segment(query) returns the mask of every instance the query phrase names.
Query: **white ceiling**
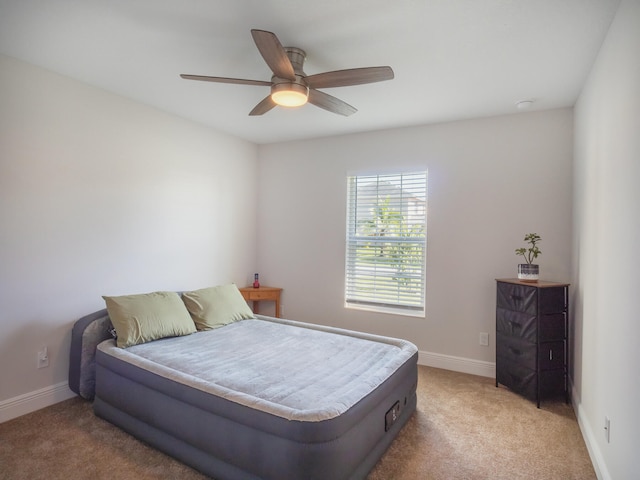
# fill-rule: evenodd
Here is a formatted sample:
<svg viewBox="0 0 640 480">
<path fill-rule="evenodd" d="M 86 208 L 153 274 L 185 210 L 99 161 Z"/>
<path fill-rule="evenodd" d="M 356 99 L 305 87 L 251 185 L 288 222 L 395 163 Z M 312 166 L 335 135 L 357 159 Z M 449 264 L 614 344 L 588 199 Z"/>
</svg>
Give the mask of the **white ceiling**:
<svg viewBox="0 0 640 480">
<path fill-rule="evenodd" d="M 535 99 L 532 110 L 573 106 L 617 8 L 618 0 L 111 0 L 0 0 L 0 52 L 257 143 L 267 143 L 513 113 L 517 100 Z M 268 87 L 221 84 L 181 80 L 180 73 L 269 80 L 271 73 L 256 48 L 250 34 L 251 27 L 275 32 L 284 46 L 296 46 L 308 52 L 305 67 L 307 75 L 346 68 L 387 65 L 395 70 L 395 79 L 386 82 L 324 90 L 360 110 L 348 118 L 308 105 L 298 109 L 277 108 L 260 117 L 248 117 L 248 112 L 269 93 Z"/>
</svg>

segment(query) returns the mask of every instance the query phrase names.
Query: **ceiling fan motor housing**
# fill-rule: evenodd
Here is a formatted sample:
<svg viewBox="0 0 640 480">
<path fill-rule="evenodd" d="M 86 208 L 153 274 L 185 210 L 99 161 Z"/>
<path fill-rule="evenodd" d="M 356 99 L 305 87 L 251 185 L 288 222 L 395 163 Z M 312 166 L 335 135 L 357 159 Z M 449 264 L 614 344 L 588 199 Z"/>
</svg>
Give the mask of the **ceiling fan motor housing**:
<svg viewBox="0 0 640 480">
<path fill-rule="evenodd" d="M 273 77 L 273 84 L 271 87 L 271 94 L 287 90 L 296 92 L 308 96 L 309 91 L 308 87 L 302 78 L 296 78 L 295 82 L 289 81 L 291 80 Z"/>
<path fill-rule="evenodd" d="M 290 60 L 294 70 L 296 76 L 306 76 L 303 70 L 303 65 L 306 58 L 306 52 L 303 50 L 296 47 L 284 47 L 285 52 Z"/>
</svg>

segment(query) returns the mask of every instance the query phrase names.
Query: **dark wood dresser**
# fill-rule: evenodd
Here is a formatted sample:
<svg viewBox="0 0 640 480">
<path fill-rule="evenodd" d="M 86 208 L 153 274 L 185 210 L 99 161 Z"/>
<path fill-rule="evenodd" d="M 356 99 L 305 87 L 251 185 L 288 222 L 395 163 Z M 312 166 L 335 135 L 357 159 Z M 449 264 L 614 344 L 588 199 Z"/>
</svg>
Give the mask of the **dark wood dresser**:
<svg viewBox="0 0 640 480">
<path fill-rule="evenodd" d="M 516 279 L 497 279 L 496 324 L 496 387 L 501 384 L 522 395 L 536 402 L 539 409 L 541 399 L 563 394 L 567 403 L 569 402 L 568 378 L 568 360 L 569 356 L 568 339 L 568 290 L 569 284 L 543 281 L 527 282 Z"/>
</svg>

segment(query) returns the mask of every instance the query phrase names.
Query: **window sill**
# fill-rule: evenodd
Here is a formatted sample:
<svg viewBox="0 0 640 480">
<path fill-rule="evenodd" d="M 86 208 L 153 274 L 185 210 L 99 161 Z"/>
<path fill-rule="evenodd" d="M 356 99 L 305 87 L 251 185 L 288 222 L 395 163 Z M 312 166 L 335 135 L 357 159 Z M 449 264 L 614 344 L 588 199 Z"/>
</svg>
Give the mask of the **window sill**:
<svg viewBox="0 0 640 480">
<path fill-rule="evenodd" d="M 356 304 L 349 303 L 345 303 L 345 308 L 352 310 L 357 310 L 394 315 L 405 316 L 417 318 L 425 318 L 425 310 L 410 310 L 399 308 L 376 306 Z"/>
</svg>

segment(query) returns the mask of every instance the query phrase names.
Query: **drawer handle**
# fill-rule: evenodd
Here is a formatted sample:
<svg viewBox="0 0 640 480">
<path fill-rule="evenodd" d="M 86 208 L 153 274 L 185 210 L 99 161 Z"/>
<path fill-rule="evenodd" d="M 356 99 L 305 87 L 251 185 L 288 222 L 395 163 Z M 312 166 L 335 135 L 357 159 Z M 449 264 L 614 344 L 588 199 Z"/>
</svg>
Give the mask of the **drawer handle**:
<svg viewBox="0 0 640 480">
<path fill-rule="evenodd" d="M 521 351 L 517 349 L 515 349 L 511 347 L 509 347 L 509 351 L 513 352 L 512 353 L 516 355 L 520 355 L 521 353 Z"/>
<path fill-rule="evenodd" d="M 549 360 L 553 360 L 553 350 L 549 350 Z"/>
<path fill-rule="evenodd" d="M 509 321 L 509 322 L 513 329 L 517 329 L 521 328 L 521 325 L 518 323 L 514 321 Z"/>
</svg>

